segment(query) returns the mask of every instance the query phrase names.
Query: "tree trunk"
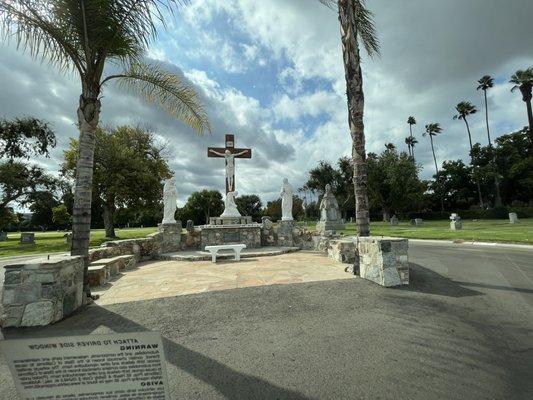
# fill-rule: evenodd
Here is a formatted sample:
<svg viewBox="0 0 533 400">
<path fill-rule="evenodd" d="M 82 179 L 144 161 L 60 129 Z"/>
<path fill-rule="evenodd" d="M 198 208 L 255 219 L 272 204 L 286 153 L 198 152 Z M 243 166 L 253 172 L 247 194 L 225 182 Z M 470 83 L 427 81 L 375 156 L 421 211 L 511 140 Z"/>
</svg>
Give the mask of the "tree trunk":
<svg viewBox="0 0 533 400">
<path fill-rule="evenodd" d="M 412 156 L 415 161 L 414 148 L 414 144 L 411 148 Z"/>
<path fill-rule="evenodd" d="M 91 295 L 88 283 L 88 252 L 90 240 L 91 211 L 92 193 L 93 167 L 95 140 L 95 131 L 99 122 L 100 108 L 100 102 L 98 99 L 98 93 L 95 92 L 89 95 L 83 94 L 80 97 L 79 106 L 77 112 L 80 135 L 79 140 L 79 157 L 77 163 L 73 211 L 71 255 L 80 255 L 84 257 L 85 264 L 84 273 L 84 291 L 87 296 Z"/>
<path fill-rule="evenodd" d="M 433 141 L 432 136 L 433 135 L 429 134 L 430 138 L 432 152 L 434 160 L 436 171 L 437 176 L 439 172 L 438 168 L 435 154 Z"/>
<path fill-rule="evenodd" d="M 473 167 L 476 168 L 474 162 L 473 164 L 472 152 L 473 148 L 470 129 L 466 117 L 464 117 L 464 122 L 465 122 L 469 138 L 470 148 L 471 164 L 475 166 Z M 480 207 L 481 208 L 483 208 L 483 202 L 480 184 L 477 176 L 475 176 L 475 178 L 477 189 Z"/>
<path fill-rule="evenodd" d="M 363 77 L 360 62 L 360 54 L 358 46 L 356 16 L 354 7 L 352 2 L 348 0 L 338 0 L 339 19 L 341 27 L 341 37 L 347 90 L 348 118 L 350 133 L 352 140 L 352 156 L 354 164 L 354 186 L 357 232 L 359 236 L 370 236 L 368 197 L 364 127 L 363 119 L 364 107 Z"/>
<path fill-rule="evenodd" d="M 114 226 L 114 220 L 115 208 L 114 199 L 108 200 L 105 205 L 103 211 L 103 220 L 107 239 L 108 238 L 116 238 Z"/>
<path fill-rule="evenodd" d="M 531 97 L 526 102 L 527 111 L 529 124 L 529 131 L 530 147 L 532 147 L 533 149 L 533 113 L 531 101 Z"/>
<path fill-rule="evenodd" d="M 488 110 L 487 91 L 485 89 L 484 91 L 485 109 L 486 123 L 488 139 L 489 146 L 491 146 L 491 141 L 489 124 L 488 111 Z"/>
</svg>

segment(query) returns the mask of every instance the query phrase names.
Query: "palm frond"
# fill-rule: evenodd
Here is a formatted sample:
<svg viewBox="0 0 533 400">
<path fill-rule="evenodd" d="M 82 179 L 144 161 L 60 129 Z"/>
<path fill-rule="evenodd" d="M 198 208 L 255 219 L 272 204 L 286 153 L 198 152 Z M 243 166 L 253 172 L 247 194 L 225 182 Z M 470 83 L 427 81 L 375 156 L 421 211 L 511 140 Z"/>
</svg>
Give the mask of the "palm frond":
<svg viewBox="0 0 533 400">
<path fill-rule="evenodd" d="M 494 82 L 493 78 L 489 75 L 485 75 L 480 79 L 478 81 L 479 86 L 478 84 L 477 90 L 486 90 L 493 87 L 494 86 Z"/>
<path fill-rule="evenodd" d="M 195 130 L 200 134 L 210 131 L 210 125 L 205 111 L 198 99 L 197 94 L 193 88 L 176 75 L 162 69 L 158 65 L 152 64 L 135 63 L 131 65 L 129 69 L 123 73 L 109 76 L 103 80 L 102 84 L 113 79 L 119 79 L 119 85 L 123 87 L 139 94 L 149 101 L 158 104 L 168 112 Z"/>
</svg>

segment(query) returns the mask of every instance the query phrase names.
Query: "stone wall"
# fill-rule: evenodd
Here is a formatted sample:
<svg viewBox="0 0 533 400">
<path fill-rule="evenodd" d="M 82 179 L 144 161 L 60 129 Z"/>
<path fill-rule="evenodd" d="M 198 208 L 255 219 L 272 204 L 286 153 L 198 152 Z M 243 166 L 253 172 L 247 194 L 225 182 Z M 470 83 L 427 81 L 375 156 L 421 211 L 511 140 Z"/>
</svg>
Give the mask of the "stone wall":
<svg viewBox="0 0 533 400">
<path fill-rule="evenodd" d="M 152 259 L 159 251 L 160 244 L 158 242 L 152 235 L 146 238 L 120 240 L 104 242 L 100 248 L 92 249 L 89 250 L 89 261 L 91 262 L 106 258 L 110 258 L 122 255 L 134 255 L 137 261 L 148 260 Z"/>
<path fill-rule="evenodd" d="M 201 228 L 201 249 L 203 250 L 208 245 L 221 245 L 229 243 L 241 243 L 246 244 L 247 248 L 257 248 L 261 247 L 261 224 L 250 224 L 248 225 L 242 225 L 234 227 L 230 225 L 220 226 L 214 226 L 206 225 Z"/>
<path fill-rule="evenodd" d="M 56 256 L 48 260 L 44 258 L 38 258 L 10 264 L 5 266 L 5 273 L 2 300 L 2 312 L 0 316 L 0 326 L 5 327 L 38 326 L 47 325 L 60 320 L 70 314 L 81 306 L 83 301 L 83 258 L 79 256 Z"/>
<path fill-rule="evenodd" d="M 373 281 L 383 286 L 389 287 L 409 284 L 408 240 L 399 238 L 373 237 L 359 237 L 357 240 L 357 245 L 359 257 L 359 275 L 363 278 Z"/>
</svg>

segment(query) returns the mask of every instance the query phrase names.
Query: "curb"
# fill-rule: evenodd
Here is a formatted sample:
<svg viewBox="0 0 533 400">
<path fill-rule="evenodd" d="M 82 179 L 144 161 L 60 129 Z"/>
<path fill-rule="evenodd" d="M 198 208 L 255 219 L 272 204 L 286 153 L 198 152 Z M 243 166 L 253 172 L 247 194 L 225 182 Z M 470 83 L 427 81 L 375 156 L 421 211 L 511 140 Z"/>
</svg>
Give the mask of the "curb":
<svg viewBox="0 0 533 400">
<path fill-rule="evenodd" d="M 413 239 L 407 238 L 410 242 L 431 243 L 439 244 L 458 245 L 494 247 L 499 247 L 512 248 L 524 250 L 529 250 L 533 251 L 533 245 L 519 244 L 504 243 L 492 242 L 473 242 L 467 241 L 459 242 L 448 240 L 424 239 Z"/>
</svg>

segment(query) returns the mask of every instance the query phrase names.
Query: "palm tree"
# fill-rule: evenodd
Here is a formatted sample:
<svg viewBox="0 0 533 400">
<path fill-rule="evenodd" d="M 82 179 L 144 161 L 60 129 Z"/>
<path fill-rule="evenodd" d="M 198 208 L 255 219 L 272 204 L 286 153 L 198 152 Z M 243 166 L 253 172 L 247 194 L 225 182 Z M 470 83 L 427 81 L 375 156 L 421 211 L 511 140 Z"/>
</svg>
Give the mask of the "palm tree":
<svg viewBox="0 0 533 400">
<path fill-rule="evenodd" d="M 486 124 L 489 146 L 491 145 L 490 129 L 489 126 L 488 111 L 487 90 L 493 87 L 494 83 L 493 79 L 490 75 L 486 75 L 479 79 L 478 81 L 478 85 L 477 90 L 483 90 L 484 93 L 485 109 Z"/>
<path fill-rule="evenodd" d="M 436 171 L 437 176 L 439 172 L 436 159 L 434 147 L 433 137 L 442 132 L 442 129 L 439 123 L 432 123 L 425 126 L 426 131 L 423 134 L 424 137 L 429 136 L 435 165 Z"/>
<path fill-rule="evenodd" d="M 531 102 L 532 98 L 533 82 L 533 67 L 531 67 L 526 70 L 519 70 L 510 78 L 510 83 L 515 84 L 511 90 L 513 92 L 518 88 L 521 92 L 523 100 L 526 104 L 528 118 L 529 124 L 529 131 L 530 145 L 533 149 L 533 112 Z"/>
<path fill-rule="evenodd" d="M 412 130 L 412 126 L 417 124 L 416 120 L 414 116 L 409 116 L 407 122 L 409 125 L 410 133 L 410 137 L 413 137 Z"/>
<path fill-rule="evenodd" d="M 81 91 L 77 111 L 79 134 L 79 155 L 77 166 L 73 214 L 73 232 L 71 254 L 84 256 L 86 260 L 84 290 L 89 297 L 87 268 L 90 234 L 93 164 L 95 141 L 95 131 L 99 123 L 102 90 L 106 83 L 116 80 L 124 87 L 132 89 L 151 101 L 156 102 L 177 118 L 193 128 L 200 134 L 210 130 L 209 122 L 194 90 L 177 76 L 163 70 L 160 66 L 143 62 L 144 51 L 149 41 L 156 36 L 156 23 L 164 23 L 163 14 L 183 2 L 179 0 L 103 0 L 99 1 L 79 0 L 0 0 L 1 28 L 6 39 L 15 38 L 20 48 L 36 58 L 47 61 L 61 72 L 76 72 L 80 79 Z M 111 63 L 119 72 L 105 76 L 104 68 Z"/>
<path fill-rule="evenodd" d="M 452 118 L 455 120 L 462 119 L 465 123 L 469 139 L 470 149 L 470 154 L 472 154 L 473 147 L 470 128 L 468 122 L 467 117 L 476 113 L 477 111 L 476 107 L 472 103 L 465 101 L 461 101 L 463 102 L 458 103 L 456 107 L 457 114 Z M 478 179 L 476 177 L 476 183 L 478 192 L 480 207 L 483 207 L 483 203 L 480 184 Z"/>
<path fill-rule="evenodd" d="M 359 236 L 370 236 L 369 206 L 368 199 L 368 180 L 366 170 L 366 160 L 364 126 L 363 120 L 364 108 L 364 102 L 363 79 L 361 66 L 360 43 L 365 49 L 367 54 L 371 57 L 379 55 L 379 43 L 374 25 L 372 12 L 366 8 L 364 0 L 318 0 L 329 7 L 337 7 L 341 30 L 341 37 L 345 75 L 347 87 L 348 118 L 350 133 L 352 140 L 352 155 L 354 167 L 354 189 L 356 204 L 356 215 L 357 231 Z"/>
<path fill-rule="evenodd" d="M 419 143 L 418 142 L 416 138 L 412 136 L 408 136 L 410 137 L 405 138 L 405 142 L 408 146 L 409 151 L 409 155 L 413 157 L 414 159 L 414 150 L 415 144 Z"/>
</svg>

